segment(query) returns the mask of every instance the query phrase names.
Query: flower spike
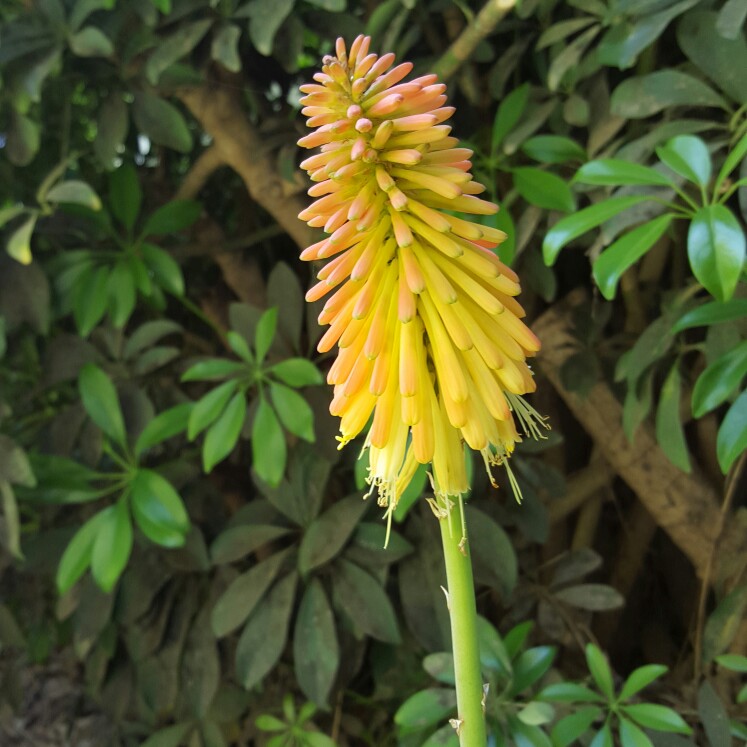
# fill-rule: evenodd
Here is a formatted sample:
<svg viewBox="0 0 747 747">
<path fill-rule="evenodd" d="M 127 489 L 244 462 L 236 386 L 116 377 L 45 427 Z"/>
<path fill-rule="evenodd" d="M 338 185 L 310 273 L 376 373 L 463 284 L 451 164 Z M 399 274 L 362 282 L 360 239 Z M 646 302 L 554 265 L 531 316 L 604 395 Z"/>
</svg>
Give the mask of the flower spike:
<svg viewBox="0 0 747 747">
<path fill-rule="evenodd" d="M 348 50 L 343 39 L 336 40 L 336 57 L 325 56 L 322 72 L 315 75 L 316 84 L 302 85 L 304 112 L 314 132 L 300 139 L 299 146 L 321 150 L 301 163 L 315 184 L 308 191 L 315 201 L 298 216 L 312 226 L 321 227 L 330 236 L 302 252 L 303 260 L 329 259 L 306 298 L 314 301 L 335 289 L 319 320 L 330 327 L 319 344 L 319 350 L 340 349 L 327 379 L 335 387 L 330 412 L 341 417 L 340 449 L 372 422 L 363 447 L 370 450 L 369 482 L 390 516 L 419 463 L 432 463 L 431 480 L 435 493 L 444 500 L 468 491 L 462 444 L 480 451 L 490 476 L 492 465 L 505 465 L 520 437 L 514 422 L 515 415 L 527 436 L 540 437 L 545 421 L 521 397 L 535 387 L 526 358 L 535 355 L 541 344 L 522 320 L 525 313 L 514 297 L 519 293 L 518 277 L 491 250 L 506 238 L 502 231 L 454 216 L 454 212 L 481 216 L 494 214 L 499 206 L 476 197 L 485 188 L 472 179 L 471 151 L 461 147 L 446 123 L 455 110 L 446 104 L 445 88 L 433 74 L 407 81 L 411 63 L 394 66 L 394 54 L 369 54 L 370 38 L 359 35 Z M 509 480 L 516 493 L 519 489 L 509 468 Z"/>
</svg>

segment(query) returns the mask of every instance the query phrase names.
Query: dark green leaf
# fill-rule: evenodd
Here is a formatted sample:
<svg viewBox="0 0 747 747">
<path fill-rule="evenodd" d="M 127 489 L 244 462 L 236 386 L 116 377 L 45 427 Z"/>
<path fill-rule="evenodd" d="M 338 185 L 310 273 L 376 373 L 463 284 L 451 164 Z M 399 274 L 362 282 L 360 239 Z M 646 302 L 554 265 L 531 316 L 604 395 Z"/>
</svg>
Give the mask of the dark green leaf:
<svg viewBox="0 0 747 747">
<path fill-rule="evenodd" d="M 747 674 L 747 656 L 739 654 L 723 654 L 715 657 L 715 661 L 721 666 L 738 673 Z"/>
<path fill-rule="evenodd" d="M 147 322 L 138 327 L 125 344 L 123 354 L 125 359 L 131 360 L 145 349 L 167 336 L 182 332 L 182 327 L 176 322 L 166 319 L 159 319 L 153 321 Z"/>
<path fill-rule="evenodd" d="M 176 107 L 158 96 L 145 92 L 135 93 L 133 108 L 133 118 L 140 131 L 156 144 L 162 145 L 184 153 L 191 151 L 193 143 L 190 131 L 182 115 Z"/>
<path fill-rule="evenodd" d="M 622 747 L 654 747 L 652 742 L 644 732 L 632 722 L 623 718 L 619 718 L 619 734 Z"/>
<path fill-rule="evenodd" d="M 669 670 L 666 666 L 654 664 L 639 667 L 630 674 L 623 685 L 618 698 L 621 703 L 631 698 L 657 679 L 664 675 Z"/>
<path fill-rule="evenodd" d="M 691 468 L 689 452 L 680 415 L 681 389 L 682 389 L 678 359 L 672 367 L 663 385 L 656 414 L 656 434 L 659 444 L 671 462 L 685 472 L 690 473 Z"/>
<path fill-rule="evenodd" d="M 621 69 L 626 69 L 633 66 L 641 52 L 658 39 L 671 21 L 689 8 L 696 4 L 699 0 L 681 0 L 656 13 L 637 18 L 632 18 L 616 21 L 601 40 L 597 51 L 600 61 L 606 65 L 613 65 Z"/>
<path fill-rule="evenodd" d="M 589 747 L 613 747 L 613 739 L 609 721 L 607 721 L 599 732 L 595 736 L 589 745 Z"/>
<path fill-rule="evenodd" d="M 639 260 L 663 235 L 671 223 L 674 214 L 664 214 L 627 232 L 604 251 L 593 265 L 593 276 L 603 295 L 608 300 L 613 300 L 616 294 L 617 285 L 623 273 Z"/>
<path fill-rule="evenodd" d="M 312 409 L 302 395 L 294 390 L 280 384 L 270 383 L 270 394 L 273 405 L 283 426 L 290 432 L 309 442 L 314 442 L 315 438 L 313 425 L 314 415 Z"/>
<path fill-rule="evenodd" d="M 426 656 L 423 661 L 423 667 L 430 676 L 442 683 L 453 686 L 455 683 L 454 658 L 452 653 L 434 653 Z"/>
<path fill-rule="evenodd" d="M 125 163 L 109 176 L 109 207 L 112 213 L 122 224 L 126 228 L 131 231 L 134 226 L 139 213 L 142 200 L 142 192 L 136 171 L 131 164 Z"/>
<path fill-rule="evenodd" d="M 466 505 L 465 512 L 469 540 L 468 544 L 474 566 L 475 577 L 478 581 L 488 584 L 500 592 L 504 598 L 508 598 L 516 583 L 518 570 L 516 555 L 510 540 L 501 526 L 488 515 L 470 505 Z"/>
<path fill-rule="evenodd" d="M 275 717 L 268 714 L 262 714 L 255 721 L 255 726 L 262 731 L 273 732 L 286 731 L 288 728 L 288 724 Z"/>
<path fill-rule="evenodd" d="M 510 737 L 513 741 L 516 747 L 552 747 L 552 744 L 545 731 L 536 726 L 525 724 L 515 716 L 509 714 L 508 723 Z"/>
<path fill-rule="evenodd" d="M 0 476 L 0 506 L 2 507 L 3 527 L 0 533 L 0 546 L 4 545 L 4 549 L 14 557 L 21 560 L 24 558 L 21 549 L 20 535 L 21 529 L 18 505 L 15 493 L 9 481 Z"/>
<path fill-rule="evenodd" d="M 747 586 L 739 586 L 720 600 L 716 608 L 709 616 L 704 630 L 703 639 L 702 662 L 705 665 L 709 664 L 716 656 L 726 650 L 730 645 L 739 629 L 747 604 Z"/>
<path fill-rule="evenodd" d="M 595 24 L 560 49 L 550 64 L 547 75 L 547 86 L 550 91 L 556 91 L 564 78 L 569 71 L 577 68 L 580 60 L 589 45 L 598 34 L 601 26 Z"/>
<path fill-rule="evenodd" d="M 276 306 L 278 310 L 277 331 L 275 338 L 279 337 L 289 350 L 300 350 L 301 334 L 306 305 L 302 288 L 297 273 L 285 262 L 280 261 L 274 266 L 268 278 L 266 292 L 268 307 Z"/>
<path fill-rule="evenodd" d="M 247 363 L 254 367 L 254 359 L 246 341 L 242 335 L 232 330 L 226 333 L 226 337 L 230 347 L 237 356 Z"/>
<path fill-rule="evenodd" d="M 235 562 L 243 558 L 250 553 L 271 543 L 272 541 L 288 534 L 291 530 L 287 528 L 266 524 L 259 524 L 243 525 L 228 528 L 219 535 L 211 546 L 211 554 L 212 562 L 216 565 Z"/>
<path fill-rule="evenodd" d="M 175 200 L 165 204 L 156 210 L 147 220 L 142 232 L 142 236 L 172 234 L 181 231 L 189 227 L 199 218 L 202 208 L 199 202 L 191 200 Z"/>
<path fill-rule="evenodd" d="M 294 0 L 256 0 L 247 8 L 250 14 L 249 35 L 254 46 L 261 54 L 267 56 L 271 55 L 276 34 L 284 20 L 292 11 L 294 4 Z"/>
<path fill-rule="evenodd" d="M 348 542 L 361 518 L 368 508 L 368 504 L 357 495 L 353 495 L 336 502 L 324 513 L 312 522 L 305 532 L 299 548 L 298 563 L 301 574 L 305 576 L 312 570 L 327 563 L 335 557 Z"/>
<path fill-rule="evenodd" d="M 190 413 L 193 407 L 192 403 L 182 403 L 164 411 L 148 422 L 138 438 L 134 446 L 135 455 L 139 457 L 145 451 L 182 432 L 186 429 Z"/>
<path fill-rule="evenodd" d="M 705 369 L 696 382 L 692 395 L 692 403 L 693 415 L 698 418 L 719 406 L 729 398 L 747 373 L 747 340 L 720 357 Z"/>
<path fill-rule="evenodd" d="M 716 179 L 714 187 L 714 193 L 718 194 L 725 179 L 744 159 L 747 154 L 747 133 L 745 133 L 734 147 L 728 154 Z"/>
<path fill-rule="evenodd" d="M 625 705 L 621 709 L 624 714 L 645 728 L 681 734 L 691 734 L 691 729 L 675 711 L 665 706 L 647 703 Z"/>
<path fill-rule="evenodd" d="M 493 216 L 484 216 L 481 221 L 485 225 L 495 228 L 504 232 L 507 237 L 499 246 L 494 249 L 501 261 L 510 266 L 515 262 L 517 242 L 516 241 L 516 227 L 510 210 L 504 206 L 498 213 Z"/>
<path fill-rule="evenodd" d="M 241 34 L 241 29 L 235 24 L 229 23 L 222 26 L 213 37 L 211 47 L 211 58 L 215 61 L 219 63 L 229 71 L 236 73 L 240 72 L 242 67 L 238 47 Z"/>
<path fill-rule="evenodd" d="M 563 218 L 553 225 L 543 241 L 543 255 L 545 262 L 548 266 L 553 265 L 561 249 L 571 241 L 626 210 L 647 200 L 647 196 L 639 195 L 611 198 L 583 209 L 569 216 Z"/>
<path fill-rule="evenodd" d="M 127 135 L 129 127 L 128 109 L 122 98 L 121 93 L 113 92 L 100 109 L 97 125 L 96 137 L 94 141 L 94 148 L 96 155 L 103 166 L 108 170 L 113 169 Z"/>
<path fill-rule="evenodd" d="M 709 741 L 711 745 L 724 745 L 724 747 L 730 747 L 732 743 L 730 728 L 729 717 L 722 701 L 710 683 L 706 680 L 701 685 L 698 691 L 698 713 Z"/>
<path fill-rule="evenodd" d="M 5 146 L 9 162 L 17 166 L 26 166 L 31 162 L 39 150 L 41 133 L 39 123 L 13 109 L 11 115 L 10 126 Z"/>
<path fill-rule="evenodd" d="M 340 653 L 336 633 L 334 617 L 322 584 L 318 579 L 314 578 L 310 582 L 304 594 L 299 609 L 294 632 L 294 669 L 298 683 L 305 695 L 313 702 L 322 707 L 326 707 L 329 694 L 336 675 L 340 660 Z"/>
<path fill-rule="evenodd" d="M 554 720 L 555 714 L 554 708 L 550 704 L 535 701 L 531 701 L 520 710 L 517 714 L 517 718 L 523 723 L 532 726 L 539 726 L 547 724 Z"/>
<path fill-rule="evenodd" d="M 126 438 L 124 422 L 116 390 L 108 376 L 99 368 L 93 364 L 87 364 L 81 370 L 79 378 L 79 390 L 83 405 L 92 420 L 114 441 L 121 446 L 125 446 Z"/>
<path fill-rule="evenodd" d="M 613 587 L 603 584 L 588 583 L 571 586 L 554 592 L 553 596 L 558 600 L 574 607 L 594 611 L 604 611 L 621 608 L 624 604 L 624 598 Z"/>
<path fill-rule="evenodd" d="M 126 500 L 120 499 L 117 503 L 100 512 L 102 517 L 97 529 L 97 535 L 93 545 L 91 560 L 91 569 L 93 577 L 101 589 L 107 593 L 111 592 L 125 568 L 131 553 L 133 538 L 132 527 Z"/>
<path fill-rule="evenodd" d="M 526 107 L 530 91 L 529 83 L 525 83 L 504 97 L 497 111 L 492 127 L 491 148 L 492 153 L 496 154 L 500 145 L 508 133 L 513 129 L 520 119 Z"/>
<path fill-rule="evenodd" d="M 254 420 L 252 431 L 252 441 L 253 467 L 259 477 L 273 487 L 278 487 L 285 471 L 286 457 L 286 444 L 284 434 L 273 409 L 264 397 L 260 397 L 259 405 Z"/>
<path fill-rule="evenodd" d="M 34 214 L 12 233 L 6 245 L 6 250 L 9 256 L 25 266 L 32 262 L 31 239 L 37 220 L 37 215 Z"/>
<path fill-rule="evenodd" d="M 665 315 L 655 319 L 638 338 L 632 348 L 619 358 L 615 373 L 615 380 L 620 381 L 627 379 L 629 384 L 636 381 L 652 364 L 663 356 L 671 347 L 673 340 L 671 333 L 669 320 Z"/>
<path fill-rule="evenodd" d="M 704 326 L 739 320 L 747 317 L 747 299 L 732 299 L 725 302 L 711 301 L 687 312 L 680 317 L 672 327 L 672 332 L 677 333 L 693 327 Z"/>
<path fill-rule="evenodd" d="M 736 102 L 741 105 L 747 98 L 747 81 L 741 72 L 747 68 L 747 44 L 743 33 L 739 33 L 734 39 L 727 39 L 717 31 L 718 15 L 715 11 L 697 10 L 686 15 L 679 24 L 677 30 L 677 38 L 680 48 L 690 60 Z"/>
<path fill-rule="evenodd" d="M 131 370 L 136 376 L 144 376 L 154 371 L 179 357 L 181 352 L 179 348 L 168 346 L 156 346 L 146 351 L 136 359 Z"/>
<path fill-rule="evenodd" d="M 226 407 L 229 401 L 236 391 L 238 386 L 238 380 L 232 379 L 221 384 L 210 391 L 194 404 L 188 420 L 187 437 L 193 441 L 204 429 L 217 420 Z"/>
<path fill-rule="evenodd" d="M 451 715 L 456 706 L 456 694 L 453 689 L 439 688 L 430 688 L 416 693 L 408 698 L 399 708 L 394 715 L 394 721 L 399 726 L 411 729 L 421 729 L 438 724 Z"/>
<path fill-rule="evenodd" d="M 747 253 L 744 233 L 739 223 L 731 211 L 723 205 L 714 204 L 701 207 L 694 216 L 689 228 L 687 242 L 688 256 L 693 273 L 699 282 L 714 296 L 721 301 L 729 300 L 734 293 Z"/>
<path fill-rule="evenodd" d="M 45 197 L 46 201 L 53 203 L 70 203 L 82 205 L 98 211 L 101 207 L 101 200 L 89 184 L 79 180 L 69 180 L 60 182 L 53 186 L 47 193 Z"/>
<path fill-rule="evenodd" d="M 1 228 L 26 211 L 23 205 L 11 205 L 11 206 L 0 208 L 0 228 Z"/>
<path fill-rule="evenodd" d="M 595 18 L 586 16 L 588 17 L 576 18 L 560 22 L 554 24 L 544 31 L 540 36 L 535 47 L 538 51 L 548 47 L 562 40 L 595 22 Z"/>
<path fill-rule="evenodd" d="M 557 164 L 575 160 L 586 161 L 586 151 L 575 141 L 567 137 L 555 135 L 539 135 L 528 139 L 522 144 L 521 149 L 527 156 L 543 163 Z"/>
<path fill-rule="evenodd" d="M 136 301 L 136 293 L 135 284 L 130 265 L 124 261 L 118 261 L 114 266 L 108 278 L 109 288 L 109 296 L 110 318 L 115 327 L 119 329 L 125 326 L 133 311 Z"/>
<path fill-rule="evenodd" d="M 159 38 L 159 43 L 149 57 L 145 65 L 145 74 L 151 84 L 156 85 L 162 73 L 173 64 L 190 53 L 202 39 L 212 24 L 212 19 L 206 19 L 179 25 L 177 30 L 164 38 Z"/>
<path fill-rule="evenodd" d="M 114 47 L 110 39 L 98 28 L 91 26 L 87 26 L 71 36 L 69 39 L 70 48 L 73 53 L 80 57 L 108 57 L 114 53 Z"/>
<path fill-rule="evenodd" d="M 139 469 L 135 475 L 131 484 L 132 509 L 135 520 L 145 535 L 155 543 L 168 547 L 176 547 L 184 544 L 186 534 L 189 529 L 189 519 L 182 500 L 171 484 L 158 473 L 147 469 Z"/>
<path fill-rule="evenodd" d="M 587 664 L 590 672 L 597 686 L 601 692 L 609 701 L 614 697 L 614 692 L 612 672 L 606 657 L 596 645 L 589 643 L 586 647 L 585 651 Z"/>
<path fill-rule="evenodd" d="M 243 392 L 237 392 L 228 404 L 223 412 L 213 424 L 208 428 L 202 451 L 204 473 L 209 473 L 213 467 L 231 453 L 237 442 L 243 426 L 247 408 L 246 398 Z"/>
<path fill-rule="evenodd" d="M 494 627 L 483 616 L 477 615 L 477 632 L 481 664 L 484 669 L 492 670 L 502 676 L 509 678 L 513 676 L 513 668 L 510 654 L 504 642 Z"/>
<path fill-rule="evenodd" d="M 383 522 L 360 522 L 356 528 L 352 541 L 346 553 L 348 557 L 362 566 L 388 565 L 398 561 L 413 551 L 413 546 L 400 534 L 393 530 L 389 531 L 389 543 L 385 546 L 387 535 L 387 528 Z"/>
<path fill-rule="evenodd" d="M 378 581 L 358 566 L 342 559 L 335 561 L 333 580 L 336 602 L 360 632 L 387 643 L 399 643 L 400 639 L 395 612 L 386 593 Z"/>
<path fill-rule="evenodd" d="M 653 399 L 653 372 L 649 371 L 637 381 L 629 382 L 628 385 L 623 408 L 623 429 L 628 441 L 632 443 L 638 428 L 650 413 Z"/>
<path fill-rule="evenodd" d="M 261 364 L 265 357 L 270 347 L 275 336 L 278 312 L 276 306 L 265 311 L 259 319 L 255 332 L 255 350 L 258 364 Z"/>
<path fill-rule="evenodd" d="M 181 381 L 185 382 L 196 381 L 212 381 L 227 378 L 246 371 L 246 366 L 242 363 L 236 361 L 225 359 L 213 358 L 193 364 L 181 377 Z"/>
<path fill-rule="evenodd" d="M 78 581 L 90 564 L 94 545 L 100 527 L 105 518 L 103 511 L 96 514 L 79 528 L 68 544 L 63 554 L 58 567 L 56 577 L 56 584 L 59 594 L 65 594 Z"/>
<path fill-rule="evenodd" d="M 740 0 L 727 0 L 724 4 L 719 12 L 716 24 L 716 29 L 720 36 L 730 39 L 735 39 L 739 36 L 747 18 L 747 6 Z"/>
<path fill-rule="evenodd" d="M 97 267 L 90 267 L 82 272 L 76 286 L 73 312 L 79 332 L 82 337 L 87 337 L 101 320 L 106 310 L 109 296 L 108 291 L 111 270 L 107 265 Z"/>
<path fill-rule="evenodd" d="M 545 700 L 551 702 L 564 702 L 568 703 L 589 702 L 602 702 L 603 698 L 599 694 L 584 686 L 573 683 L 563 682 L 547 685 L 536 697 L 541 700 Z"/>
<path fill-rule="evenodd" d="M 556 655 L 556 648 L 549 646 L 542 646 L 529 649 L 520 654 L 513 664 L 513 679 L 510 692 L 514 696 L 520 694 L 539 681 L 549 669 Z"/>
<path fill-rule="evenodd" d="M 523 648 L 534 625 L 532 621 L 526 621 L 516 625 L 508 631 L 503 640 L 504 647 L 509 658 L 513 660 Z M 478 628 L 479 626 L 479 617 L 478 619 Z"/>
<path fill-rule="evenodd" d="M 711 174 L 711 160 L 709 151 L 704 141 L 695 135 L 681 135 L 671 139 L 663 145 L 656 148 L 656 152 L 661 161 L 677 174 L 690 181 L 702 187 L 706 186 L 710 180 Z"/>
<path fill-rule="evenodd" d="M 320 371 L 311 361 L 301 358 L 291 358 L 280 362 L 268 369 L 268 372 L 280 379 L 283 383 L 296 388 L 324 383 L 324 379 Z"/>
<path fill-rule="evenodd" d="M 32 467 L 26 452 L 10 438 L 0 433 L 0 482 L 5 481 L 11 484 L 33 487 L 37 484 Z"/>
<path fill-rule="evenodd" d="M 163 289 L 172 294 L 178 296 L 184 296 L 184 280 L 180 267 L 170 254 L 161 248 L 148 243 L 142 243 L 140 249 L 143 259 L 151 271 L 155 280 Z"/>
<path fill-rule="evenodd" d="M 555 747 L 567 747 L 576 741 L 581 735 L 585 733 L 600 716 L 602 712 L 600 708 L 595 706 L 587 706 L 560 719 L 553 728 L 551 734 L 553 745 Z"/>
<path fill-rule="evenodd" d="M 190 721 L 176 724 L 159 730 L 154 733 L 143 742 L 141 747 L 179 747 L 194 728 L 194 724 Z"/>
<path fill-rule="evenodd" d="M 237 628 L 247 619 L 276 577 L 289 552 L 283 551 L 271 556 L 236 578 L 228 587 L 218 599 L 211 613 L 211 626 L 214 633 L 219 638 L 227 635 Z"/>
<path fill-rule="evenodd" d="M 329 12 L 341 12 L 345 10 L 347 4 L 347 0 L 307 0 L 313 5 Z"/>
<path fill-rule="evenodd" d="M 575 210 L 575 199 L 567 183 L 562 179 L 554 174 L 531 167 L 522 167 L 513 170 L 514 186 L 522 197 L 529 203 L 548 210 L 558 210 L 564 212 L 571 212 Z"/>
<path fill-rule="evenodd" d="M 613 92 L 610 102 L 611 111 L 615 115 L 631 119 L 648 117 L 670 107 L 685 106 L 700 106 L 727 109 L 727 102 L 710 87 L 698 79 L 677 70 L 667 69 L 641 76 L 626 78 Z"/>
<path fill-rule="evenodd" d="M 671 186 L 672 182 L 664 175 L 649 167 L 627 161 L 616 159 L 600 159 L 584 164 L 577 172 L 574 178 L 575 181 L 587 184 L 609 186 L 634 185 Z"/>
<path fill-rule="evenodd" d="M 446 724 L 431 735 L 426 741 L 422 743 L 421 747 L 459 747 L 459 739 L 454 728 L 451 724 Z M 495 747 L 506 747 L 498 741 L 497 742 Z"/>
<path fill-rule="evenodd" d="M 731 466 L 747 447 L 747 391 L 743 391 L 728 411 L 719 429 L 717 440 L 717 455 L 722 470 L 726 475 Z"/>
<path fill-rule="evenodd" d="M 297 575 L 294 571 L 278 582 L 251 616 L 240 637 L 236 651 L 236 670 L 238 679 L 246 689 L 251 689 L 263 679 L 276 664 L 285 647 L 296 588 Z"/>
</svg>

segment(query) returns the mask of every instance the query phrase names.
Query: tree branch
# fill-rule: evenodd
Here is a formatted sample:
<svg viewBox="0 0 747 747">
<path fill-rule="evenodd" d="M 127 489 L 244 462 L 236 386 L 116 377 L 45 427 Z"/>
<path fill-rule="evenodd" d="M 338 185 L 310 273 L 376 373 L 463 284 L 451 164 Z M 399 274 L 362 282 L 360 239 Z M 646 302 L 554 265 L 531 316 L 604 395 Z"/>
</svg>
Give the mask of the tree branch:
<svg viewBox="0 0 747 747">
<path fill-rule="evenodd" d="M 300 248 L 305 248 L 316 240 L 315 232 L 298 219 L 297 214 L 307 206 L 299 196 L 286 194 L 283 181 L 276 168 L 273 160 L 264 145 L 261 135 L 249 122 L 245 113 L 242 109 L 235 91 L 207 84 L 200 87 L 180 90 L 178 96 L 213 139 L 217 155 L 240 175 L 252 199 L 268 211 L 293 239 Z"/>
<path fill-rule="evenodd" d="M 541 369 L 581 424 L 594 440 L 605 459 L 620 476 L 635 491 L 642 503 L 660 526 L 691 561 L 700 577 L 705 575 L 713 545 L 718 539 L 720 524 L 718 498 L 712 486 L 696 468 L 692 474 L 686 474 L 673 465 L 662 452 L 649 425 L 640 426 L 633 444 L 628 442 L 622 427 L 622 406 L 605 382 L 598 382 L 585 398 L 565 389 L 559 374 L 564 362 L 577 350 L 578 344 L 572 333 L 570 310 L 584 301 L 585 293 L 575 292 L 542 316 L 533 327 L 544 344 L 538 362 Z M 724 539 L 725 544 L 731 546 L 735 544 Z M 744 537 L 737 545 L 745 543 Z"/>
<path fill-rule="evenodd" d="M 199 193 L 212 174 L 226 163 L 219 149 L 213 145 L 204 151 L 196 160 L 192 165 L 175 194 L 173 199 L 180 200 L 185 200 L 194 199 Z"/>
<path fill-rule="evenodd" d="M 433 72 L 437 74 L 442 81 L 448 80 L 468 59 L 478 45 L 516 5 L 516 0 L 489 0 L 455 41 L 436 63 Z"/>
</svg>

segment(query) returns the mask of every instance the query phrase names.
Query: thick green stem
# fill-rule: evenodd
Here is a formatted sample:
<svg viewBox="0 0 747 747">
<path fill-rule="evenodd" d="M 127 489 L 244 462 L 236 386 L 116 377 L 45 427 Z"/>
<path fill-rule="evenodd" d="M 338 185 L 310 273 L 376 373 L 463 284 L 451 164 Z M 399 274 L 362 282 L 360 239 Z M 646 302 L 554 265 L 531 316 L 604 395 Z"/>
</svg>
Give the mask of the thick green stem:
<svg viewBox="0 0 747 747">
<path fill-rule="evenodd" d="M 440 520 L 440 524 L 448 584 L 448 603 L 451 625 L 458 712 L 457 730 L 461 747 L 486 747 L 487 742 L 483 700 L 483 682 L 481 673 L 477 632 L 476 604 L 471 562 L 463 516 L 463 508 L 460 499 L 458 505 L 452 507 Z"/>
</svg>

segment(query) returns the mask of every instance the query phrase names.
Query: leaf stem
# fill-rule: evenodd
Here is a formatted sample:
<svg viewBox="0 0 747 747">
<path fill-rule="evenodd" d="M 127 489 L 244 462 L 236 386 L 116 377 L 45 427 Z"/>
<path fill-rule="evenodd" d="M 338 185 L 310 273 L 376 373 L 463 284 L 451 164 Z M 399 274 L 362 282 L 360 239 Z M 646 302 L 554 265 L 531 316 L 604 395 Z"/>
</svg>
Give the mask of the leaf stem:
<svg viewBox="0 0 747 747">
<path fill-rule="evenodd" d="M 445 507 L 442 500 L 439 506 L 442 510 L 439 518 L 448 586 L 448 603 L 451 625 L 458 713 L 458 721 L 456 728 L 461 747 L 485 747 L 487 743 L 485 719 L 483 704 L 483 681 L 481 672 L 477 631 L 476 604 L 471 562 L 467 539 L 462 499 L 458 498 L 459 512 L 453 503 Z"/>
</svg>

